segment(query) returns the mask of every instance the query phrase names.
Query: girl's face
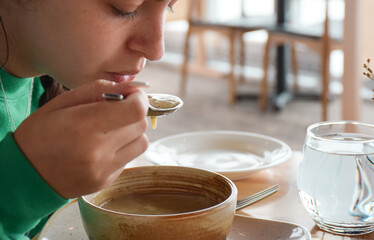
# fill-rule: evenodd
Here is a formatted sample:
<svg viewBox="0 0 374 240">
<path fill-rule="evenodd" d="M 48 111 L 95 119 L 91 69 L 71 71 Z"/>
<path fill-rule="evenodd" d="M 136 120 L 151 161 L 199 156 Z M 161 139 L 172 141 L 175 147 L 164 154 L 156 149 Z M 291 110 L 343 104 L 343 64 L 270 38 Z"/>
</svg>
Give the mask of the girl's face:
<svg viewBox="0 0 374 240">
<path fill-rule="evenodd" d="M 29 74 L 48 74 L 68 87 L 73 88 L 97 79 L 105 79 L 117 82 L 132 80 L 136 74 L 140 72 L 144 66 L 146 60 L 157 60 L 161 58 L 164 52 L 163 33 L 163 27 L 167 11 L 177 0 L 40 0 L 27 3 L 12 0 L 4 10 L 0 12 L 7 31 L 10 47 L 10 58 L 6 69 L 18 76 L 24 77 Z"/>
</svg>

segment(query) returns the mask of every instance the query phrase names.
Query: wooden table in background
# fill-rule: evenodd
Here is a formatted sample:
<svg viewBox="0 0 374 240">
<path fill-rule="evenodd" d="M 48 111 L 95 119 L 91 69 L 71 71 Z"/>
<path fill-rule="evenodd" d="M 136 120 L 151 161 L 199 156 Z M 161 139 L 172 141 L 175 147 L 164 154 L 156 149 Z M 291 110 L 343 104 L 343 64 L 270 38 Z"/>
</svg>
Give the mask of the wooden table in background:
<svg viewBox="0 0 374 240">
<path fill-rule="evenodd" d="M 309 216 L 303 206 L 299 198 L 296 182 L 297 172 L 301 157 L 301 152 L 294 152 L 290 160 L 278 166 L 265 170 L 260 171 L 243 180 L 235 181 L 235 183 L 238 189 L 238 199 L 245 197 L 276 184 L 280 184 L 280 188 L 278 192 L 254 204 L 249 206 L 238 212 L 240 214 L 258 218 L 283 221 L 299 224 L 307 228 L 311 233 L 313 240 L 349 240 L 374 239 L 374 233 L 358 236 L 341 236 L 328 233 L 321 230 L 316 226 L 314 222 Z M 137 166 L 152 165 L 143 158 L 145 157 L 141 157 L 128 164 L 128 167 Z"/>
</svg>

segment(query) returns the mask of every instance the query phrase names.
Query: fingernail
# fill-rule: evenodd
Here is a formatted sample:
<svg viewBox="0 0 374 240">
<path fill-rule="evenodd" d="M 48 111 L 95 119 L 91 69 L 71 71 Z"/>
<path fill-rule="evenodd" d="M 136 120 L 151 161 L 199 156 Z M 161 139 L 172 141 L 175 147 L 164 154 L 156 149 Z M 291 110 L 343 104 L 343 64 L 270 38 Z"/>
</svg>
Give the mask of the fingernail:
<svg viewBox="0 0 374 240">
<path fill-rule="evenodd" d="M 129 86 L 144 87 L 148 87 L 149 85 L 149 83 L 147 82 L 135 81 L 131 81 L 129 84 Z"/>
</svg>

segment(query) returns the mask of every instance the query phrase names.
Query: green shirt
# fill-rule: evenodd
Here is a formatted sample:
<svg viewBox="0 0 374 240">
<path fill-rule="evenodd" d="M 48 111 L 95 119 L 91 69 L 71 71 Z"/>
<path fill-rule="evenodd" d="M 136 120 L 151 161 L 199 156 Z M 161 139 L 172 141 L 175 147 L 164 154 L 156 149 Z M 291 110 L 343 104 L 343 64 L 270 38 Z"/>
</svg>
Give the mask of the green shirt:
<svg viewBox="0 0 374 240">
<path fill-rule="evenodd" d="M 29 162 L 26 157 L 21 151 L 14 140 L 12 133 L 13 122 L 17 128 L 26 117 L 30 92 L 30 87 L 32 78 L 26 78 L 22 79 L 11 75 L 0 68 L 0 74 L 9 108 L 8 109 L 4 99 L 4 95 L 0 87 L 0 192 L 0 239 L 29 239 L 24 234 L 35 228 L 42 219 L 45 218 L 62 206 L 68 201 L 56 193 L 43 179 Z M 35 78 L 33 86 L 31 108 L 31 112 L 35 111 L 38 107 L 39 98 L 44 91 L 39 78 Z M 36 229 L 39 230 L 41 226 Z M 11 118 L 9 115 L 10 110 Z"/>
</svg>

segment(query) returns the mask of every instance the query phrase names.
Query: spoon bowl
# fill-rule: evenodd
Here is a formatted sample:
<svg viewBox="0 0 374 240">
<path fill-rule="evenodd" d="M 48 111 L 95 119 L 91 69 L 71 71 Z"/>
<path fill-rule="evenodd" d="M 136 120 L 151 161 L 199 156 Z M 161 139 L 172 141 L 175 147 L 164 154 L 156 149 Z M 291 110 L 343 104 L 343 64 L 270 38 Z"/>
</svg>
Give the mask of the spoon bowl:
<svg viewBox="0 0 374 240">
<path fill-rule="evenodd" d="M 174 103 L 170 106 L 172 107 L 167 106 L 163 106 L 159 107 L 151 105 L 151 103 L 149 104 L 149 108 L 147 114 L 147 116 L 152 117 L 158 117 L 167 115 L 174 112 L 179 109 L 183 105 L 183 101 L 178 97 L 173 95 L 167 94 L 147 94 L 150 100 L 153 99 L 157 99 L 161 101 L 162 102 L 170 102 Z M 120 101 L 124 100 L 124 99 L 123 95 L 119 94 L 107 93 L 105 93 L 101 95 L 103 99 L 113 101 Z"/>
<path fill-rule="evenodd" d="M 148 111 L 147 116 L 154 117 L 158 117 L 167 115 L 176 111 L 183 105 L 183 101 L 178 97 L 173 95 L 167 94 L 147 94 L 149 98 L 150 102 Z M 152 103 L 152 99 L 158 102 L 157 103 Z M 168 104 L 163 104 L 166 103 Z"/>
</svg>

